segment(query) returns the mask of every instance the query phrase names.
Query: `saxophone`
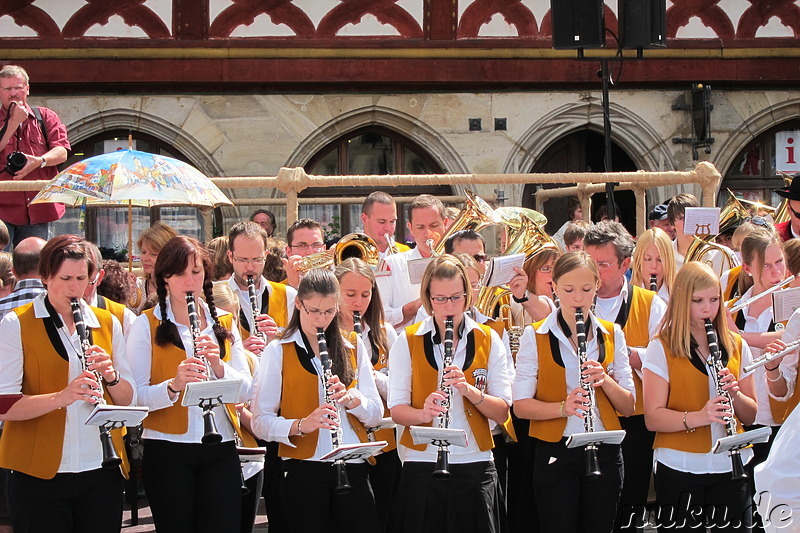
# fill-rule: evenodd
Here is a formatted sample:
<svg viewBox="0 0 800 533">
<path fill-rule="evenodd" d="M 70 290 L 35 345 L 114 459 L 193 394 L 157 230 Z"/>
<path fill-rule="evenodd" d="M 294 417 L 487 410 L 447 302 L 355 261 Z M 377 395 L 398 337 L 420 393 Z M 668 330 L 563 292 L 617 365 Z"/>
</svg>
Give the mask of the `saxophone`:
<svg viewBox="0 0 800 533">
<path fill-rule="evenodd" d="M 442 366 L 442 374 L 440 381 L 438 390 L 444 393 L 446 397 L 441 403 L 446 411 L 440 415 L 439 428 L 448 428 L 450 424 L 450 415 L 452 392 L 452 387 L 444 385 L 445 378 L 444 377 L 446 368 L 452 365 L 454 355 L 453 351 L 454 333 L 454 325 L 453 316 L 447 316 L 445 319 L 444 352 Z M 436 478 L 445 479 L 450 477 L 449 466 L 449 445 L 445 444 L 440 444 L 438 448 L 436 465 L 433 475 Z"/>
<path fill-rule="evenodd" d="M 591 433 L 595 432 L 594 408 L 596 404 L 595 391 L 593 386 L 585 380 L 587 376 L 583 373 L 583 368 L 588 361 L 587 352 L 586 330 L 582 308 L 577 308 L 575 314 L 575 320 L 576 338 L 578 347 L 577 352 L 580 372 L 580 383 L 586 399 L 583 420 L 585 433 Z M 597 444 L 588 444 L 585 448 L 585 477 L 596 477 L 601 475 L 597 453 L 598 449 Z"/>
<path fill-rule="evenodd" d="M 323 381 L 324 401 L 328 404 L 333 405 L 337 412 L 337 418 L 341 419 L 338 407 L 336 403 L 328 389 L 328 387 L 333 376 L 332 371 L 332 361 L 328 352 L 324 328 L 317 328 L 317 337 L 319 349 L 319 355 L 323 370 Z M 346 462 L 342 459 L 338 459 L 334 462 L 337 472 L 337 484 L 334 491 L 339 494 L 347 494 L 351 489 L 346 469 Z M 337 449 L 342 443 L 343 438 L 341 426 L 340 424 L 330 431 L 330 436 L 333 449 Z"/>
</svg>

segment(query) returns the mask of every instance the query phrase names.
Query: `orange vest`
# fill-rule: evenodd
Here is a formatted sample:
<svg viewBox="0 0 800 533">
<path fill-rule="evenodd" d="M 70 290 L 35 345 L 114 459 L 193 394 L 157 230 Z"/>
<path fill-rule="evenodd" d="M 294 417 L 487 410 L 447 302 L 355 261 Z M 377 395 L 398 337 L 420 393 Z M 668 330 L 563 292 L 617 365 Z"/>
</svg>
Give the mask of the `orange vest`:
<svg viewBox="0 0 800 533">
<path fill-rule="evenodd" d="M 431 367 L 427 360 L 424 347 L 425 336 L 415 335 L 421 323 L 418 323 L 404 329 L 411 356 L 412 375 L 411 406 L 418 409 L 422 409 L 426 398 L 432 392 L 438 388 L 438 369 Z M 475 372 L 480 370 L 488 371 L 488 365 L 491 348 L 491 329 L 484 325 L 478 325 L 478 329 L 473 329 L 475 352 L 473 361 L 469 367 L 463 369 L 466 381 L 475 387 L 476 381 Z M 463 398 L 463 404 L 471 430 L 481 451 L 487 451 L 493 448 L 494 443 L 488 420 L 467 398 Z M 400 444 L 417 451 L 424 451 L 428 444 L 415 445 L 409 429 L 405 427 L 400 439 Z M 466 372 L 470 368 L 475 368 L 474 372 Z M 429 426 L 429 423 L 420 425 Z M 451 409 L 456 407 L 451 404 Z"/>
<path fill-rule="evenodd" d="M 513 421 L 510 410 L 506 421 L 501 426 L 504 431 L 512 442 L 519 442 L 513 425 Z M 502 320 L 496 319 L 490 319 L 484 323 L 497 333 L 498 337 L 502 340 L 504 332 L 506 331 L 505 324 Z"/>
<path fill-rule="evenodd" d="M 160 321 L 154 314 L 154 307 L 143 312 L 148 318 L 151 335 L 151 343 L 152 355 L 150 380 L 151 384 L 161 383 L 174 377 L 178 366 L 186 357 L 186 351 L 172 344 L 160 346 L 155 343 L 155 333 Z M 143 427 L 168 434 L 182 435 L 188 431 L 189 415 L 188 407 L 181 405 L 183 391 L 181 391 L 178 400 L 169 407 L 150 412 L 143 422 Z M 228 418 L 244 446 L 251 447 L 256 447 L 255 439 L 240 427 L 238 416 L 234 404 L 225 404 Z M 233 315 L 227 314 L 219 317 L 220 324 L 228 330 L 232 327 Z M 231 358 L 231 342 L 225 341 L 225 353 L 221 360 L 228 362 Z"/>
<path fill-rule="evenodd" d="M 58 409 L 32 419 L 6 422 L 0 442 L 0 466 L 7 469 L 19 471 L 41 479 L 52 479 L 57 473 L 62 457 L 66 418 L 66 409 Z M 58 354 L 51 343 L 43 320 L 36 317 L 32 302 L 13 310 L 19 318 L 23 355 L 23 376 L 21 392 L 25 395 L 35 395 L 55 393 L 68 386 L 69 363 Z M 102 348 L 113 358 L 113 329 L 112 316 L 108 311 L 92 308 L 100 324 L 100 328 L 92 328 L 92 343 Z M 128 475 L 129 465 L 122 438 L 124 432 L 122 428 L 111 431 L 113 445 L 118 455 L 123 461 L 120 467 L 124 476 Z M 107 403 L 113 404 L 106 389 L 104 396 Z"/>
<path fill-rule="evenodd" d="M 649 328 L 650 310 L 655 293 L 637 286 L 630 286 L 633 292 L 630 310 L 627 321 L 622 329 L 628 346 L 645 348 L 649 343 L 650 339 Z M 642 381 L 637 373 L 632 371 L 635 388 L 635 408 L 632 416 L 644 414 Z"/>
<path fill-rule="evenodd" d="M 671 410 L 682 412 L 701 411 L 709 398 L 709 389 L 708 376 L 696 368 L 689 359 L 674 356 L 663 342 L 669 374 L 669 393 L 666 407 Z M 711 428 L 707 425 L 698 428 L 693 432 L 680 431 L 674 432 L 656 432 L 653 448 L 666 448 L 693 453 L 709 453 L 712 448 Z M 727 367 L 738 380 L 740 372 L 742 341 L 740 336 L 734 334 L 735 341 L 735 353 L 729 357 Z M 737 420 L 738 433 L 743 431 L 741 423 Z"/>
<path fill-rule="evenodd" d="M 281 416 L 287 419 L 300 419 L 306 417 L 320 405 L 318 392 L 319 376 L 308 371 L 301 364 L 294 341 L 282 344 L 283 352 L 282 387 L 279 411 Z M 280 442 L 278 456 L 296 459 L 308 459 L 314 455 L 318 444 L 319 430 L 311 434 L 290 436 L 289 440 L 295 447 L 288 446 Z M 348 419 L 361 442 L 367 442 L 367 432 L 362 422 L 356 417 L 347 412 Z M 355 350 L 350 348 L 350 355 L 354 370 L 358 368 Z M 357 378 L 349 384 L 348 389 L 357 386 Z M 375 460 L 370 458 L 370 464 Z"/>
<path fill-rule="evenodd" d="M 262 298 L 268 298 L 269 302 L 269 315 L 276 323 L 277 327 L 282 328 L 286 328 L 290 317 L 287 314 L 287 296 L 286 285 L 282 283 L 278 283 L 267 280 L 271 288 L 271 293 L 265 288 Z M 243 319 L 239 326 L 239 330 L 243 341 L 250 337 L 250 332 L 243 327 Z"/>
<path fill-rule="evenodd" d="M 98 299 L 102 299 L 104 303 L 104 308 L 117 318 L 121 326 L 125 325 L 124 324 L 124 312 L 126 308 L 125 306 L 121 304 L 107 298 L 103 296 L 98 295 Z"/>
<path fill-rule="evenodd" d="M 724 290 L 723 297 L 725 301 L 731 300 L 738 284 L 739 277 L 742 270 L 742 266 L 740 265 L 732 268 L 729 272 L 729 276 L 727 284 Z"/>
<path fill-rule="evenodd" d="M 394 429 L 390 428 L 374 431 L 374 438 L 377 442 L 383 440 L 387 442 L 387 446 L 382 449 L 383 452 L 387 452 L 396 448 L 396 437 Z M 374 371 L 379 372 L 387 367 L 387 358 L 388 354 L 381 352 L 378 357 L 377 362 L 373 365 Z M 356 345 L 356 341 L 355 332 L 350 332 L 349 338 L 354 347 Z M 390 411 L 384 404 L 384 417 L 390 417 Z"/>
<path fill-rule="evenodd" d="M 537 386 L 537 390 L 534 398 L 543 402 L 558 403 L 567 399 L 566 375 L 565 368 L 556 362 L 551 349 L 550 340 L 550 333 L 542 334 L 536 333 L 537 352 L 539 369 Z M 567 418 L 559 418 L 544 420 L 530 420 L 529 436 L 548 442 L 558 442 L 563 436 L 567 422 Z M 601 419 L 606 430 L 617 430 L 621 429 L 617 414 L 610 401 L 599 386 L 595 391 L 595 397 Z M 601 364 L 606 372 L 609 365 L 613 363 L 615 351 L 614 332 L 614 323 L 598 319 L 599 323 L 610 333 L 602 333 L 602 339 L 598 338 L 598 342 L 603 342 L 605 357 Z M 536 331 L 545 320 L 533 324 Z"/>
</svg>

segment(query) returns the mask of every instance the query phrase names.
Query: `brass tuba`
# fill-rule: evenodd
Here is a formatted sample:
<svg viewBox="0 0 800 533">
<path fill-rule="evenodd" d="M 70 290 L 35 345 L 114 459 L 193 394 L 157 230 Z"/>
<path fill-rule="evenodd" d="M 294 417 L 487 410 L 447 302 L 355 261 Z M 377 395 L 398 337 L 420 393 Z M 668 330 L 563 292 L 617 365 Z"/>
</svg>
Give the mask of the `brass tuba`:
<svg viewBox="0 0 800 533">
<path fill-rule="evenodd" d="M 722 254 L 722 260 L 716 273 L 719 277 L 725 271 L 736 266 L 736 261 L 730 249 L 713 242 L 717 236 L 739 225 L 749 217 L 749 213 L 746 207 L 729 191 L 729 198 L 720 213 L 719 233 L 715 235 L 695 236 L 685 255 L 685 262 L 696 261 L 705 263 L 713 267 L 712 260 L 708 257 L 714 250 Z"/>
<path fill-rule="evenodd" d="M 312 254 L 302 258 L 297 265 L 297 271 L 302 275 L 315 268 L 327 268 L 333 265 L 337 265 L 346 259 L 354 257 L 362 260 L 370 266 L 373 270 L 377 268 L 379 261 L 379 250 L 377 245 L 368 235 L 361 233 L 352 233 L 343 237 L 328 250 Z"/>
<path fill-rule="evenodd" d="M 789 221 L 790 217 L 788 209 L 788 198 L 784 198 L 777 209 L 773 216 L 774 223 L 777 224 L 783 222 Z M 779 172 L 783 178 L 785 187 L 789 187 L 793 180 L 793 175 L 783 172 Z"/>
<path fill-rule="evenodd" d="M 444 245 L 447 239 L 456 232 L 466 229 L 472 229 L 476 231 L 493 224 L 500 223 L 501 219 L 496 213 L 494 209 L 486 202 L 469 189 L 465 190 L 467 197 L 465 201 L 465 206 L 436 244 L 432 249 L 434 255 L 441 255 L 444 251 Z"/>
</svg>

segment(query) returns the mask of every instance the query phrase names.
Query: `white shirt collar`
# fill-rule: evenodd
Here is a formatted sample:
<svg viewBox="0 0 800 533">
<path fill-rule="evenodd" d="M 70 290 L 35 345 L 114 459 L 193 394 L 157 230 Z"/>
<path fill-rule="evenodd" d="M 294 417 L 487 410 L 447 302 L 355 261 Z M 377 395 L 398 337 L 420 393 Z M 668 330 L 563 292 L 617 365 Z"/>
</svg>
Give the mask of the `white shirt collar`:
<svg viewBox="0 0 800 533">
<path fill-rule="evenodd" d="M 83 300 L 83 299 L 79 299 L 80 305 L 85 324 L 90 328 L 99 328 L 100 326 L 99 321 L 90 306 Z M 43 293 L 36 296 L 33 302 L 35 317 L 39 319 L 49 317 L 50 314 L 45 305 L 44 299 L 48 293 Z"/>
<path fill-rule="evenodd" d="M 281 337 L 278 341 L 281 344 L 296 343 L 300 346 L 304 345 L 301 331 L 299 327 L 290 335 Z M 346 336 L 342 335 L 343 342 L 346 348 L 354 348 L 353 344 L 349 340 Z M 313 342 L 316 341 L 316 337 L 312 339 L 308 339 L 309 342 Z"/>
<path fill-rule="evenodd" d="M 424 335 L 431 332 L 435 332 L 435 328 L 434 326 L 435 322 L 433 317 L 429 316 L 423 321 L 415 334 L 416 336 Z M 465 314 L 463 319 L 464 325 L 464 336 L 474 329 L 479 329 L 479 324 Z"/>
<path fill-rule="evenodd" d="M 536 331 L 536 333 L 543 334 L 549 333 L 551 331 L 557 334 L 559 333 L 564 334 L 558 324 L 558 314 L 560 310 L 559 308 L 548 315 Z M 592 324 L 591 329 L 599 329 L 603 334 L 611 334 L 597 319 L 592 313 L 589 313 L 589 320 Z"/>
</svg>

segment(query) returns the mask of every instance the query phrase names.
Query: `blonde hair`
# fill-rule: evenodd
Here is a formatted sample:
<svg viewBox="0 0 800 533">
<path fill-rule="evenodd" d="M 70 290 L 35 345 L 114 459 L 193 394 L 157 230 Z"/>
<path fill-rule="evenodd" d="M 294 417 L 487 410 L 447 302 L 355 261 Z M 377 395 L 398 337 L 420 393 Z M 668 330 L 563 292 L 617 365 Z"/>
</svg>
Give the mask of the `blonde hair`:
<svg viewBox="0 0 800 533">
<path fill-rule="evenodd" d="M 174 229 L 165 223 L 158 221 L 142 232 L 136 242 L 136 245 L 140 250 L 144 244 L 148 245 L 156 254 L 160 252 L 167 242 L 178 235 Z"/>
<path fill-rule="evenodd" d="M 581 268 L 585 268 L 591 272 L 596 282 L 600 282 L 599 270 L 595 261 L 589 254 L 584 251 L 575 251 L 566 253 L 558 258 L 553 269 L 553 283 L 556 284 L 560 278 L 568 273 Z"/>
<path fill-rule="evenodd" d="M 420 291 L 423 306 L 429 315 L 433 316 L 433 310 L 431 301 L 430 284 L 433 279 L 442 280 L 448 280 L 456 278 L 461 278 L 466 296 L 465 310 L 470 308 L 473 304 L 473 296 L 466 268 L 463 263 L 453 256 L 448 254 L 444 254 L 435 258 L 428 265 L 423 275 Z"/>
<path fill-rule="evenodd" d="M 664 284 L 670 294 L 675 276 L 675 259 L 671 241 L 668 235 L 661 228 L 651 228 L 644 232 L 637 241 L 632 260 L 632 275 L 631 280 L 632 284 L 648 288 L 649 280 L 645 280 L 642 275 L 642 269 L 644 262 L 644 254 L 651 244 L 655 246 L 661 259 L 663 271 Z"/>
<path fill-rule="evenodd" d="M 749 221 L 745 221 L 740 224 L 735 230 L 731 238 L 731 244 L 732 248 L 736 251 L 740 251 L 742 242 L 747 235 L 754 231 L 758 229 L 758 226 Z"/>
<path fill-rule="evenodd" d="M 695 261 L 691 261 L 684 264 L 674 280 L 673 289 L 663 321 L 658 335 L 667 350 L 677 357 L 691 359 L 691 343 L 690 317 L 692 297 L 695 292 L 715 287 L 718 293 L 719 301 L 719 307 L 715 316 L 712 321 L 718 337 L 718 341 L 728 354 L 732 354 L 734 349 L 734 338 L 728 327 L 726 313 L 723 308 L 724 302 L 719 279 L 709 265 Z"/>
</svg>

